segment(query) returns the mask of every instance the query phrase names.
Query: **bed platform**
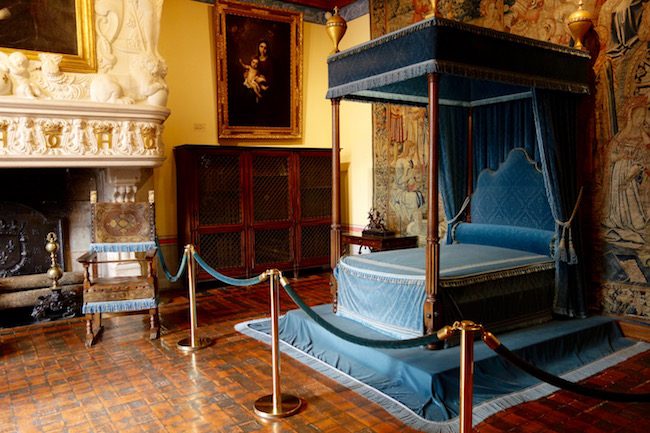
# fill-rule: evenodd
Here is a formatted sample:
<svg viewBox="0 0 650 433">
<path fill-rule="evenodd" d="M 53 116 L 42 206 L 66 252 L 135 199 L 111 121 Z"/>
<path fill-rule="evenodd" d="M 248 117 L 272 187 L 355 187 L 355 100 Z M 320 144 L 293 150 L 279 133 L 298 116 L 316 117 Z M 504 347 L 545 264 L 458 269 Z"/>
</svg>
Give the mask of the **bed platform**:
<svg viewBox="0 0 650 433">
<path fill-rule="evenodd" d="M 553 251 L 559 245 L 564 249 L 571 234 L 569 215 L 577 196 L 575 158 L 578 133 L 577 110 L 580 95 L 589 93 L 590 55 L 583 51 L 434 17 L 328 57 L 329 85 L 327 96 L 332 102 L 332 194 L 331 267 L 336 270 L 333 285 L 334 305 L 340 315 L 352 318 L 383 332 L 401 337 L 430 333 L 458 318 L 470 319 L 498 329 L 506 329 L 547 320 L 553 311 L 581 312 L 580 294 L 567 292 L 569 262 Z M 378 253 L 360 257 L 341 257 L 340 172 L 340 104 L 342 100 L 384 102 L 427 107 L 428 160 L 427 165 L 427 234 L 425 248 L 405 253 Z M 477 106 L 499 104 L 521 98 L 532 99 L 537 144 L 540 148 L 542 172 L 521 152 L 512 152 L 502 171 L 481 173 L 475 187 L 472 178 L 472 110 Z M 441 248 L 438 227 L 439 165 L 446 167 L 445 180 L 457 181 L 458 166 L 466 165 L 465 174 L 459 182 L 467 184 L 464 194 L 473 196 L 468 221 L 453 228 L 454 242 Z M 461 106 L 468 118 L 451 126 L 446 121 L 441 128 L 441 110 Z M 441 152 L 441 147 L 449 153 L 450 146 L 465 149 L 468 161 L 451 160 Z M 522 172 L 511 171 L 508 167 L 522 164 L 529 166 Z M 514 262 L 512 267 L 497 266 L 498 260 Z M 453 142 L 461 136 L 469 137 L 465 142 Z M 463 269 L 466 273 L 456 275 L 453 269 Z M 561 293 L 553 280 L 563 283 Z"/>
</svg>

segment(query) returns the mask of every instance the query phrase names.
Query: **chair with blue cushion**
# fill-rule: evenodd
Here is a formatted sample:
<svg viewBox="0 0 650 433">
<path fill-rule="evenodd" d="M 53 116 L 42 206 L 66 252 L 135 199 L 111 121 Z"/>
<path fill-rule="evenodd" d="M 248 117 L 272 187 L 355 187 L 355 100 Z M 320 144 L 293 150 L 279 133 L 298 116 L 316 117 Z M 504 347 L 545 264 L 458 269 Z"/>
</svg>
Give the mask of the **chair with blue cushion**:
<svg viewBox="0 0 650 433">
<path fill-rule="evenodd" d="M 77 259 L 84 266 L 83 301 L 82 311 L 86 316 L 86 347 L 91 347 L 103 329 L 101 322 L 103 313 L 121 313 L 148 310 L 150 317 L 150 340 L 159 338 L 158 291 L 154 260 L 157 251 L 155 239 L 154 191 L 149 191 L 149 202 L 97 202 L 97 193 L 93 190 L 90 195 L 91 207 L 91 242 L 89 251 Z M 131 268 L 127 276 L 107 276 L 110 266 L 126 266 Z"/>
</svg>

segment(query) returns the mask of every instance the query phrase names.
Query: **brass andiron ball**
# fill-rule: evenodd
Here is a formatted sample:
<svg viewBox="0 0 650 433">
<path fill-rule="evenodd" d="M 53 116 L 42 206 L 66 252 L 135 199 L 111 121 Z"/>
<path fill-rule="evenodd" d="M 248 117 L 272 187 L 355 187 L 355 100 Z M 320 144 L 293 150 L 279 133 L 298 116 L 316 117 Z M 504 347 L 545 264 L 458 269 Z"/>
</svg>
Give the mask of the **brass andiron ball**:
<svg viewBox="0 0 650 433">
<path fill-rule="evenodd" d="M 584 37 L 593 24 L 592 22 L 593 18 L 591 13 L 583 8 L 583 1 L 580 0 L 576 11 L 569 15 L 567 22 L 570 32 L 575 42 L 574 47 L 578 49 L 584 49 L 583 40 Z"/>
<path fill-rule="evenodd" d="M 52 289 L 56 289 L 58 286 L 58 280 L 62 278 L 63 272 L 61 268 L 58 264 L 56 260 L 56 253 L 59 247 L 56 234 L 52 232 L 49 232 L 46 238 L 47 242 L 45 248 L 46 251 L 50 254 L 51 264 L 50 268 L 47 271 L 47 275 L 52 281 Z"/>
<path fill-rule="evenodd" d="M 340 51 L 338 47 L 339 43 L 343 37 L 347 29 L 347 24 L 344 18 L 338 14 L 338 7 L 334 7 L 334 14 L 327 14 L 326 29 L 328 34 L 334 45 L 334 50 L 329 54 L 334 54 Z"/>
</svg>

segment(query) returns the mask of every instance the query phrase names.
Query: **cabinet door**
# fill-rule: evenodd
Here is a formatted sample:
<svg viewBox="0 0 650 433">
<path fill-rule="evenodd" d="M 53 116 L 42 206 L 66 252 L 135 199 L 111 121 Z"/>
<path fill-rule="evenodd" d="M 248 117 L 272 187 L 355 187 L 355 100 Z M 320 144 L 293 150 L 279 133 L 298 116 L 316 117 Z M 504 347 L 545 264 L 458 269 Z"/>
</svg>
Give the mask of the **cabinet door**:
<svg viewBox="0 0 650 433">
<path fill-rule="evenodd" d="M 196 242 L 199 254 L 209 265 L 223 273 L 234 275 L 244 275 L 246 271 L 245 266 L 245 237 L 244 214 L 242 205 L 243 189 L 241 157 L 239 153 L 231 152 L 207 152 L 199 157 L 197 170 L 198 186 L 198 204 L 197 209 L 199 225 L 196 229 Z M 207 273 L 202 272 L 198 275 L 202 279 L 208 279 Z"/>
<path fill-rule="evenodd" d="M 299 214 L 297 227 L 298 239 L 297 250 L 299 254 L 298 266 L 302 267 L 326 264 L 329 262 L 330 234 L 332 204 L 331 171 L 331 154 L 327 152 L 304 152 L 299 155 L 299 195 L 298 199 L 299 207 Z"/>
<path fill-rule="evenodd" d="M 251 152 L 250 173 L 252 196 L 249 204 L 251 211 L 251 220 L 249 232 L 249 237 L 252 248 L 252 267 L 255 272 L 260 272 L 270 268 L 286 269 L 291 268 L 293 260 L 292 235 L 293 217 L 292 213 L 290 182 L 291 156 L 290 152 Z"/>
</svg>

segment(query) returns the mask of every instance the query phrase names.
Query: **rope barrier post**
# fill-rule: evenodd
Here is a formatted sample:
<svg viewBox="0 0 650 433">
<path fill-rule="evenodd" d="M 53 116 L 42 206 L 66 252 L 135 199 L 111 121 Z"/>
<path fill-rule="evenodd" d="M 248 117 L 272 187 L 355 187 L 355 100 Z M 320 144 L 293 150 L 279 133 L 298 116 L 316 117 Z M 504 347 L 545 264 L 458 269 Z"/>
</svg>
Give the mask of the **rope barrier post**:
<svg viewBox="0 0 650 433">
<path fill-rule="evenodd" d="M 272 372 L 273 393 L 259 398 L 255 401 L 254 408 L 256 415 L 268 419 L 285 418 L 293 415 L 300 409 L 302 401 L 297 397 L 289 394 L 282 394 L 281 389 L 280 364 L 279 335 L 278 320 L 279 322 L 279 304 L 280 300 L 279 293 L 279 278 L 283 278 L 277 269 L 267 270 L 270 282 L 271 326 Z"/>
<path fill-rule="evenodd" d="M 196 299 L 195 295 L 196 289 L 196 281 L 194 251 L 194 246 L 190 244 L 185 246 L 185 252 L 188 256 L 187 268 L 189 292 L 190 314 L 190 337 L 182 339 L 177 342 L 177 348 L 182 351 L 191 352 L 202 349 L 209 346 L 213 343 L 212 339 L 205 337 L 197 338 L 197 322 Z"/>
<path fill-rule="evenodd" d="M 461 343 L 460 354 L 461 359 L 460 380 L 460 412 L 459 416 L 460 428 L 460 433 L 472 433 L 473 391 L 474 353 L 474 345 L 475 333 L 482 331 L 482 327 L 471 321 L 465 320 L 454 326 L 461 330 L 460 343 Z"/>
</svg>

